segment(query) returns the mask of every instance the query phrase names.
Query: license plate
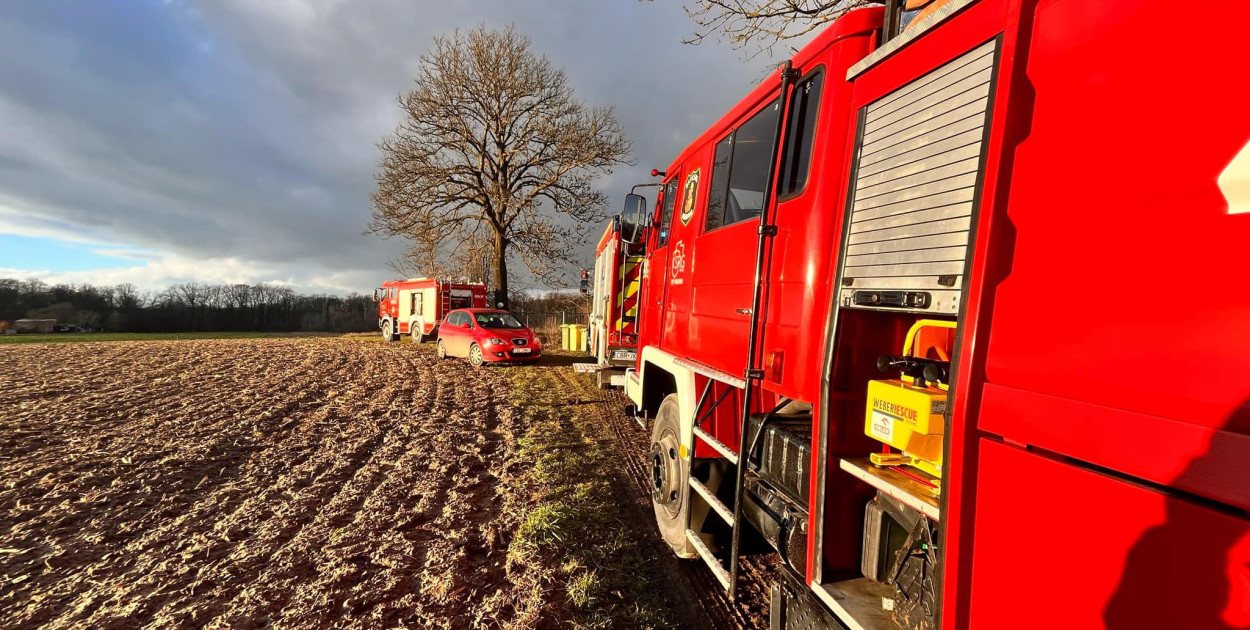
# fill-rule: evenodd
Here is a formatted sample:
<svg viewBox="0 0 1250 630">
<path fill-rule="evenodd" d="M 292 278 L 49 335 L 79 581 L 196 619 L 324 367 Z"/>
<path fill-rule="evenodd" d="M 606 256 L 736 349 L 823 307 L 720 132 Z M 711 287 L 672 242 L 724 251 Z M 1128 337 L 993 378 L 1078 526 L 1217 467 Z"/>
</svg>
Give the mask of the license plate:
<svg viewBox="0 0 1250 630">
<path fill-rule="evenodd" d="M 612 352 L 612 359 L 620 361 L 636 361 L 637 357 L 636 351 L 632 350 L 617 350 Z"/>
<path fill-rule="evenodd" d="M 514 354 L 526 354 L 531 353 L 532 349 L 530 348 L 523 347 L 521 348 L 514 348 Z"/>
</svg>

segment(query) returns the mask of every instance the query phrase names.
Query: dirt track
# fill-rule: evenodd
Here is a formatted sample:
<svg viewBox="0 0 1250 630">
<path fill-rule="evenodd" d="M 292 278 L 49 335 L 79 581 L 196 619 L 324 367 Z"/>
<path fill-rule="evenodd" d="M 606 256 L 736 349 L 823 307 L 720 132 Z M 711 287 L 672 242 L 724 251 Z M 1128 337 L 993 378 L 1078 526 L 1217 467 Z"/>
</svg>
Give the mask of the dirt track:
<svg viewBox="0 0 1250 630">
<path fill-rule="evenodd" d="M 348 339 L 259 339 L 14 346 L 0 349 L 0 609 L 0 625 L 31 628 L 124 627 L 549 627 L 566 624 L 565 602 L 508 561 L 508 548 L 533 498 L 524 491 L 530 462 L 519 456 L 518 438 L 526 433 L 525 415 L 509 402 L 509 370 L 471 370 L 462 362 L 437 362 L 429 347 Z M 659 571 L 665 599 L 683 625 L 757 626 L 767 596 L 755 591 L 742 608 L 729 607 L 705 568 L 666 557 L 653 534 L 640 462 L 630 461 L 627 475 L 609 474 L 644 554 Z M 593 392 L 566 367 L 544 368 L 584 398 L 586 413 L 598 414 L 605 438 L 627 455 L 645 452 L 643 433 L 618 414 L 619 395 Z"/>
</svg>

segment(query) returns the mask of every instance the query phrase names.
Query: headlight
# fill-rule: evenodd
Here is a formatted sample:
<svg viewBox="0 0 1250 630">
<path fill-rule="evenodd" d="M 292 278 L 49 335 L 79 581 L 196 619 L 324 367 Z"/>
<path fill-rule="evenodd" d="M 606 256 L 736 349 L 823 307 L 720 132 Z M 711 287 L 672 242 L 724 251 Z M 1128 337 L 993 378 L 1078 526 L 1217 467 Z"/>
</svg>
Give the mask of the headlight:
<svg viewBox="0 0 1250 630">
<path fill-rule="evenodd" d="M 505 341 L 501 339 L 497 338 L 491 338 L 487 340 L 487 344 L 500 345 L 504 345 Z"/>
</svg>

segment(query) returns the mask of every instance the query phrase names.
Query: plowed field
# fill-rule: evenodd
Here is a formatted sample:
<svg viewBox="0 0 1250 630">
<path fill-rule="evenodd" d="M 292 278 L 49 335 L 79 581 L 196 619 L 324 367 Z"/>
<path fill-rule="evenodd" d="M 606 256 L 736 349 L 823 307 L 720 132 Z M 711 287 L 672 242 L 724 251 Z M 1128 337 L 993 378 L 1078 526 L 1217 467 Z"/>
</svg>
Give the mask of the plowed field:
<svg viewBox="0 0 1250 630">
<path fill-rule="evenodd" d="M 657 542 L 635 462 L 646 439 L 619 414 L 620 395 L 600 393 L 565 366 L 473 370 L 461 361 L 437 361 L 431 347 L 346 338 L 318 338 L 19 345 L 0 349 L 0 626 L 30 628 L 257 627 L 506 627 L 751 625 L 760 621 L 762 592 L 739 610 L 705 594 L 706 579 L 666 555 Z M 593 520 L 577 513 L 578 506 L 593 510 Z"/>
</svg>

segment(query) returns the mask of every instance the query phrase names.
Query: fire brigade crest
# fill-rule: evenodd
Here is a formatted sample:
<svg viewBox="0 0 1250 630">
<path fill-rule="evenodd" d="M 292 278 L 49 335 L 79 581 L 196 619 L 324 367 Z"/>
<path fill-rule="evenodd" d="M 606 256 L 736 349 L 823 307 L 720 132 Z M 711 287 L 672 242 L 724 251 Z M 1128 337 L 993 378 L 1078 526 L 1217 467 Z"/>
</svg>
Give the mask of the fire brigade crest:
<svg viewBox="0 0 1250 630">
<path fill-rule="evenodd" d="M 671 264 L 672 276 L 675 278 L 680 277 L 684 271 L 685 265 L 685 261 L 684 242 L 678 242 L 674 248 L 671 258 Z"/>
<path fill-rule="evenodd" d="M 694 213 L 696 199 L 701 169 L 696 169 L 688 174 L 683 188 L 682 203 L 680 218 L 683 225 L 687 225 Z"/>
</svg>

